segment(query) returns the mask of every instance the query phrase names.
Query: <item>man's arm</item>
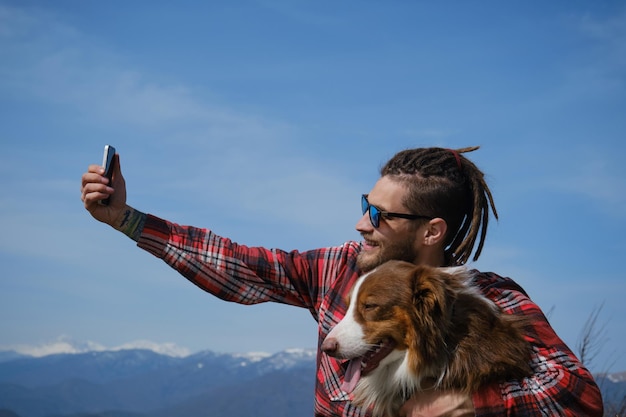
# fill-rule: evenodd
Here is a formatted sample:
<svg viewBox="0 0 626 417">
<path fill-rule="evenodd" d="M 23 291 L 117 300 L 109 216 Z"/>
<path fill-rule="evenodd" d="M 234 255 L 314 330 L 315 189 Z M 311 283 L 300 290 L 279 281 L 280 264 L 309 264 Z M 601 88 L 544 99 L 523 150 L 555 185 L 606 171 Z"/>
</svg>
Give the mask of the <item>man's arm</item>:
<svg viewBox="0 0 626 417">
<path fill-rule="evenodd" d="M 452 391 L 428 391 L 414 395 L 401 409 L 401 417 L 431 417 L 474 416 L 479 417 L 512 416 L 555 416 L 578 417 L 603 417 L 603 405 L 600 391 L 592 376 L 560 338 L 556 334 L 539 308 L 516 283 L 507 278 L 502 278 L 494 274 L 482 274 L 479 278 L 479 283 L 486 295 L 497 303 L 508 314 L 522 314 L 531 319 L 526 336 L 532 346 L 531 366 L 534 371 L 532 375 L 522 380 L 490 384 L 482 388 L 471 397 Z"/>
<path fill-rule="evenodd" d="M 415 395 L 404 404 L 400 411 L 400 417 L 475 417 L 474 406 L 470 395 L 454 391 L 443 391 L 429 390 Z"/>
<path fill-rule="evenodd" d="M 127 205 L 124 210 L 122 218 L 118 219 L 117 223 L 113 224 L 113 227 L 125 234 L 133 240 L 138 242 L 144 227 L 147 218 L 146 214 Z"/>
<path fill-rule="evenodd" d="M 591 374 L 583 365 L 564 342 L 559 338 L 540 309 L 514 281 L 491 274 L 482 274 L 480 283 L 486 295 L 497 303 L 506 313 L 523 315 L 530 318 L 531 322 L 527 329 L 526 337 L 532 347 L 531 366 L 534 372 L 531 376 L 519 381 L 511 381 L 489 385 L 473 395 L 476 416 L 557 416 L 580 417 L 586 416 L 603 417 L 603 405 L 600 391 Z"/>
</svg>

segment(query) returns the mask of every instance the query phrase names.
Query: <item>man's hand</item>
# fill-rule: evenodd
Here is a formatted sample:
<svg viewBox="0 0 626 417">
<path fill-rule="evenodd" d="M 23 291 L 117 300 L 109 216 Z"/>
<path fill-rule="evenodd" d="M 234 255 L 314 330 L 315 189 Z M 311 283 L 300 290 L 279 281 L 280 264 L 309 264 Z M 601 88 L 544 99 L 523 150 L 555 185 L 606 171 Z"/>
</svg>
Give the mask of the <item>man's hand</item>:
<svg viewBox="0 0 626 417">
<path fill-rule="evenodd" d="M 104 168 L 98 165 L 90 165 L 87 172 L 82 175 L 81 192 L 81 198 L 85 207 L 95 219 L 108 224 L 114 227 L 119 227 L 119 223 L 123 217 L 126 206 L 126 190 L 125 181 L 122 175 L 119 160 L 119 154 L 114 157 L 118 159 L 115 164 L 111 182 L 104 176 Z M 109 204 L 105 206 L 100 204 L 100 200 L 105 199 L 110 196 Z"/>
<path fill-rule="evenodd" d="M 475 415 L 473 403 L 470 395 L 454 391 L 425 390 L 417 393 L 402 406 L 400 413 L 400 417 L 474 417 Z"/>
</svg>

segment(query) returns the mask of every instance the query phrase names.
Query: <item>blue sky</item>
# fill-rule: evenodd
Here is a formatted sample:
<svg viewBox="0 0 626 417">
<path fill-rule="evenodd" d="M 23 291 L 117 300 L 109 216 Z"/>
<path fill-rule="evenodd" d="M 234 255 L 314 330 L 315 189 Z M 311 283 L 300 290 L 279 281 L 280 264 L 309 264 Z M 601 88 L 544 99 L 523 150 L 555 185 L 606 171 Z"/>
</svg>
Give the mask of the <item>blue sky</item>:
<svg viewBox="0 0 626 417">
<path fill-rule="evenodd" d="M 305 250 L 360 238 L 353 228 L 360 215 L 359 196 L 373 187 L 379 166 L 400 149 L 425 146 L 463 147 L 481 145 L 470 157 L 487 175 L 501 219 L 492 223 L 485 250 L 475 267 L 513 277 L 549 315 L 556 332 L 575 350 L 583 324 L 594 309 L 602 305 L 599 321 L 605 326 L 598 356 L 589 366 L 595 370 L 626 370 L 625 281 L 621 267 L 626 249 L 626 6 L 621 1 L 485 2 L 374 1 L 314 2 L 275 0 L 243 1 L 129 1 L 0 1 L 0 222 L 3 232 L 0 238 L 0 347 L 38 346 L 69 339 L 112 347 L 138 340 L 176 344 L 192 352 L 207 349 L 225 352 L 271 351 L 316 345 L 316 325 L 306 311 L 278 305 L 243 306 L 222 302 L 202 292 L 122 235 L 90 218 L 79 199 L 80 177 L 90 163 L 100 163 L 103 146 L 109 142 L 118 148 L 132 206 L 179 223 L 208 227 L 243 244 Z"/>
</svg>

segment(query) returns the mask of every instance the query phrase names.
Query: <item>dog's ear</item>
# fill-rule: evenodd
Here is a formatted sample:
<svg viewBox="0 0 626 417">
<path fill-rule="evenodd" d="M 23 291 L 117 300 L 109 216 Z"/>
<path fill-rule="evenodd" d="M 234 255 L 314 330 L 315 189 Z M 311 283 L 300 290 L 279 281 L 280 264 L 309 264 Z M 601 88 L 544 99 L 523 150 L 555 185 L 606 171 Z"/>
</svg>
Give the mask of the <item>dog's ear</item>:
<svg viewBox="0 0 626 417">
<path fill-rule="evenodd" d="M 448 284 L 445 273 L 442 269 L 423 266 L 416 266 L 413 273 L 413 305 L 424 314 L 428 314 L 434 317 L 444 317 L 448 315 L 455 298 L 455 294 L 452 288 Z"/>
<path fill-rule="evenodd" d="M 447 331 L 450 327 L 450 322 L 452 307 L 454 303 L 454 295 L 447 283 L 444 273 L 436 268 L 421 266 L 416 266 L 413 272 L 412 280 L 414 315 L 413 319 L 419 342 L 416 348 L 420 350 L 426 361 L 440 362 L 443 355 L 447 355 L 441 347 L 446 345 Z"/>
</svg>

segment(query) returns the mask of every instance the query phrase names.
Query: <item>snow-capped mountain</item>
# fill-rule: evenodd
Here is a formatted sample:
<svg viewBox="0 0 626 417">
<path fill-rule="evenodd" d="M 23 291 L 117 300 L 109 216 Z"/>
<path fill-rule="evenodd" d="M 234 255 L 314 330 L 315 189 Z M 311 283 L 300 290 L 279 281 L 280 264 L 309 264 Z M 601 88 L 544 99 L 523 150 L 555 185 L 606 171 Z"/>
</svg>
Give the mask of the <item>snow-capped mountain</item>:
<svg viewBox="0 0 626 417">
<path fill-rule="evenodd" d="M 26 356 L 41 357 L 56 354 L 65 354 L 107 351 L 114 351 L 140 349 L 150 350 L 156 353 L 176 357 L 183 357 L 187 356 L 191 353 L 187 348 L 181 347 L 173 343 L 157 343 L 145 340 L 139 340 L 112 347 L 106 347 L 100 343 L 89 341 L 81 341 L 75 340 L 66 335 L 62 335 L 55 340 L 38 345 L 19 345 L 0 346 L 0 361 L 2 361 L 2 354 L 6 354 L 6 352 L 11 352 Z"/>
<path fill-rule="evenodd" d="M 144 349 L 124 348 L 85 350 L 69 343 L 63 348 L 73 353 L 56 353 L 43 356 L 27 355 L 25 351 L 0 351 L 0 410 L 9 410 L 19 417 L 78 417 L 87 415 L 94 417 L 163 417 L 213 415 L 275 417 L 313 414 L 314 380 L 316 353 L 315 349 L 288 349 L 274 354 L 262 353 L 219 353 L 207 350 L 187 355 L 166 354 L 151 343 L 144 344 Z M 620 404 L 626 394 L 626 380 L 623 373 L 596 376 L 607 405 Z"/>
<path fill-rule="evenodd" d="M 609 374 L 607 375 L 607 379 L 614 383 L 626 382 L 626 371 L 624 372 Z"/>
<path fill-rule="evenodd" d="M 226 415 L 236 415 L 248 401 L 257 402 L 252 397 L 264 391 L 263 401 L 268 410 L 268 415 L 279 415 L 274 410 L 286 407 L 284 415 L 308 415 L 312 411 L 315 358 L 315 350 L 291 349 L 271 355 L 262 353 L 240 354 L 228 354 L 204 351 L 182 357 L 170 356 L 146 349 L 121 349 L 117 350 L 97 350 L 78 353 L 59 353 L 38 357 L 15 353 L 0 353 L 6 359 L 0 363 L 0 409 L 12 410 L 22 417 L 45 417 L 89 413 L 97 415 L 108 410 L 122 410 L 140 415 L 163 417 L 195 414 L 194 407 L 202 407 L 204 415 L 222 415 L 223 411 L 206 414 L 207 407 L 233 407 Z M 289 402 L 285 404 L 284 395 L 289 396 Z"/>
</svg>

